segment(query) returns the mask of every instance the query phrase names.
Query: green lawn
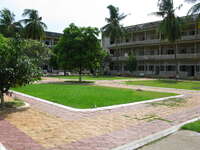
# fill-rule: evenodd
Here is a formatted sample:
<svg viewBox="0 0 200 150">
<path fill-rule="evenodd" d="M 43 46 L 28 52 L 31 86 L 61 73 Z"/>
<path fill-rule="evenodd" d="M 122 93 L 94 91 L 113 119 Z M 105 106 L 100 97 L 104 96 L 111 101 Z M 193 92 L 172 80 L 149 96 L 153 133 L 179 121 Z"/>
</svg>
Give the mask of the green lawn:
<svg viewBox="0 0 200 150">
<path fill-rule="evenodd" d="M 184 125 L 182 128 L 182 129 L 186 130 L 190 130 L 198 132 L 200 132 L 200 120 L 198 121 Z"/>
<path fill-rule="evenodd" d="M 150 86 L 157 87 L 172 88 L 181 89 L 196 90 L 200 90 L 200 81 L 184 81 L 168 80 L 148 80 L 144 81 L 127 81 L 126 83 L 129 85 L 139 85 Z"/>
<path fill-rule="evenodd" d="M 112 76 L 83 76 L 82 79 L 85 80 L 114 80 L 129 79 L 135 79 L 132 77 L 133 78 L 129 77 L 126 77 Z M 57 78 L 70 79 L 79 79 L 79 76 L 53 76 Z"/>
<path fill-rule="evenodd" d="M 82 109 L 88 108 L 101 107 L 114 105 L 118 104 L 122 104 L 135 102 L 147 100 L 164 97 L 173 96 L 177 94 L 167 93 L 152 92 L 146 91 L 136 91 L 129 89 L 114 88 L 97 86 L 85 85 L 78 85 L 56 84 L 31 84 L 33 85 L 29 85 L 19 88 L 14 88 L 13 90 L 41 98 L 57 103 L 76 108 L 84 108 Z"/>
</svg>

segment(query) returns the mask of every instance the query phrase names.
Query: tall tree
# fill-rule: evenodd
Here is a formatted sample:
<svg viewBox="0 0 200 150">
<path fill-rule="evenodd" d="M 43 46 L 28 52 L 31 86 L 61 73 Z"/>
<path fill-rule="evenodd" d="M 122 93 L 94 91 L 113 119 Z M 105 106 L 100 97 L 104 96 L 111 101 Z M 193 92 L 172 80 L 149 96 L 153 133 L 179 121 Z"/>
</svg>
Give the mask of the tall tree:
<svg viewBox="0 0 200 150">
<path fill-rule="evenodd" d="M 109 9 L 110 17 L 105 19 L 107 23 L 103 28 L 102 26 L 102 35 L 106 37 L 109 37 L 110 39 L 110 41 L 115 42 L 119 42 L 120 39 L 124 34 L 125 29 L 124 28 L 120 23 L 120 21 L 121 21 L 127 17 L 128 16 L 123 13 L 121 15 L 119 12 L 119 8 L 116 7 L 112 5 L 109 5 L 107 8 Z"/>
<path fill-rule="evenodd" d="M 167 39 L 170 43 L 175 45 L 175 54 L 176 72 L 176 79 L 177 77 L 178 73 L 178 69 L 177 56 L 178 48 L 177 39 L 178 41 L 181 37 L 181 32 L 183 24 L 183 22 L 180 17 L 176 16 L 175 12 L 176 10 L 181 8 L 182 5 L 176 8 L 174 8 L 174 4 L 173 0 L 158 0 L 158 5 L 159 11 L 152 14 L 159 16 L 163 18 L 163 19 L 160 24 L 158 30 L 164 37 L 164 39 Z"/>
<path fill-rule="evenodd" d="M 125 36 L 126 31 L 124 27 L 120 24 L 120 20 L 121 21 L 127 17 L 128 16 L 123 13 L 120 14 L 119 12 L 119 8 L 112 5 L 109 5 L 107 8 L 109 9 L 109 13 L 110 17 L 105 19 L 107 23 L 104 27 L 101 28 L 102 36 L 103 40 L 104 38 L 108 38 L 110 39 L 110 43 L 116 43 L 117 50 L 118 49 L 120 49 L 117 47 L 117 43 L 119 43 L 123 36 Z"/>
<path fill-rule="evenodd" d="M 58 43 L 55 48 L 55 52 L 57 53 L 58 57 L 58 61 L 60 65 L 63 69 L 73 70 L 74 71 L 78 71 L 79 73 L 79 79 L 80 83 L 82 80 L 82 76 L 83 70 L 87 70 L 94 69 L 99 66 L 102 61 L 104 57 L 105 51 L 101 49 L 100 40 L 97 38 L 99 34 L 99 30 L 97 28 L 85 27 L 78 27 L 74 24 L 70 24 L 70 26 L 64 30 L 64 34 Z"/>
<path fill-rule="evenodd" d="M 11 37 L 15 36 L 16 33 L 19 32 L 17 33 L 21 32 L 22 28 L 22 25 L 18 22 L 15 21 L 15 14 L 13 13 L 9 10 L 5 8 L 6 9 L 2 9 L 0 12 L 0 33 L 4 35 L 6 37 Z"/>
<path fill-rule="evenodd" d="M 25 9 L 23 14 L 21 15 L 24 17 L 29 17 L 20 21 L 23 23 L 24 23 L 25 27 L 24 28 L 24 32 L 25 38 L 36 40 L 42 40 L 44 38 L 45 34 L 45 29 L 47 29 L 47 28 L 46 24 L 42 22 L 42 17 L 39 17 L 38 11 L 33 9 Z"/>
</svg>

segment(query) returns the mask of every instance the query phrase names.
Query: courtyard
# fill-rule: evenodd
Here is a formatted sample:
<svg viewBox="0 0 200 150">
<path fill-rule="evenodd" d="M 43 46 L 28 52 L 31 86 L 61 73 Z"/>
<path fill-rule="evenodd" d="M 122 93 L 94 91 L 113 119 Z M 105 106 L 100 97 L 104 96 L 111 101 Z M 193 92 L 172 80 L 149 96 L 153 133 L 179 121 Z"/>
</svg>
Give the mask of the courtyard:
<svg viewBox="0 0 200 150">
<path fill-rule="evenodd" d="M 0 130 L 1 130 L 0 140 L 5 147 L 15 150 L 25 150 L 29 149 L 34 150 L 89 150 L 93 149 L 102 150 L 108 150 L 113 149 L 154 134 L 175 126 L 199 116 L 200 112 L 200 102 L 198 98 L 200 94 L 197 90 L 192 91 L 190 90 L 169 89 L 167 92 L 165 88 L 155 87 L 153 89 L 149 87 L 129 85 L 123 83 L 131 80 L 97 80 L 91 85 L 73 85 L 66 83 L 66 79 L 44 78 L 40 83 L 26 86 L 14 89 L 14 90 L 34 96 L 46 99 L 50 101 L 77 108 L 94 108 L 94 103 L 88 100 L 79 99 L 73 103 L 63 103 L 63 96 L 65 96 L 67 100 L 69 96 L 76 99 L 82 97 L 88 99 L 87 94 L 89 92 L 93 99 L 98 92 L 101 94 L 97 96 L 101 98 L 106 102 L 101 102 L 100 99 L 95 99 L 96 107 L 100 107 L 119 104 L 130 103 L 134 102 L 134 98 L 154 99 L 160 97 L 166 97 L 176 95 L 184 95 L 184 97 L 178 98 L 172 98 L 162 101 L 132 105 L 98 111 L 74 111 L 44 102 L 14 94 L 13 96 L 21 99 L 30 104 L 31 108 L 21 111 L 9 110 L 1 112 Z M 145 82 L 152 79 L 137 79 L 131 79 L 132 82 Z M 128 95 L 129 99 L 124 99 L 123 94 Z M 155 92 L 148 92 L 153 90 Z M 58 93 L 65 93 L 65 95 Z M 75 90 L 77 93 L 73 93 Z M 108 100 L 112 100 L 112 103 Z"/>
</svg>

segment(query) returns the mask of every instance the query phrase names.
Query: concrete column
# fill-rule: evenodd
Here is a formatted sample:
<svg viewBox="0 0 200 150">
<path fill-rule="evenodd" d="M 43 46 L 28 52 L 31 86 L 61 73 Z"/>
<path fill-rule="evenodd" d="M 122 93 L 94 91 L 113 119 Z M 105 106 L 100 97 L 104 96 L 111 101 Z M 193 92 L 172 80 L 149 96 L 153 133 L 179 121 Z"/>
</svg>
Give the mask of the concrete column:
<svg viewBox="0 0 200 150">
<path fill-rule="evenodd" d="M 147 39 L 147 32 L 145 30 L 144 35 L 146 41 Z"/>
</svg>

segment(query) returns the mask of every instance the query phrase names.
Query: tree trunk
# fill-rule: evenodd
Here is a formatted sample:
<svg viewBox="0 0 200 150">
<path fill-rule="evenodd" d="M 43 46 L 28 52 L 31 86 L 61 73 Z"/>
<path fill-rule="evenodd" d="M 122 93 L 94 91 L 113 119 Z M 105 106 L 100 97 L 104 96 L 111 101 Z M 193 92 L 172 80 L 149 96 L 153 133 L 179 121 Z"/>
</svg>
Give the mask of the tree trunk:
<svg viewBox="0 0 200 150">
<path fill-rule="evenodd" d="M 68 75 L 67 74 L 65 69 L 64 72 L 64 76 Z"/>
<path fill-rule="evenodd" d="M 0 92 L 0 96 L 1 106 L 3 109 L 5 105 L 4 99 L 4 95 L 3 92 Z"/>
<path fill-rule="evenodd" d="M 80 67 L 79 70 L 80 68 L 79 73 L 79 82 L 82 82 L 82 66 L 80 64 Z"/>
</svg>

